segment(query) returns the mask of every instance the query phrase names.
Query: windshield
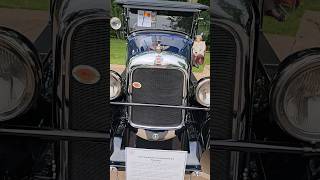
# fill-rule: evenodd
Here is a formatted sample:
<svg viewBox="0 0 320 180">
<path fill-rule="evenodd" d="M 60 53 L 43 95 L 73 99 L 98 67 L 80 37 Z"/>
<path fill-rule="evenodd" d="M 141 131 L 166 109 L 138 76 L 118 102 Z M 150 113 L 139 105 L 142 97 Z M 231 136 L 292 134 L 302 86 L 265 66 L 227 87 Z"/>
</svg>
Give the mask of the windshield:
<svg viewBox="0 0 320 180">
<path fill-rule="evenodd" d="M 129 14 L 129 31 L 131 32 L 139 30 L 150 29 L 154 29 L 169 30 L 183 32 L 189 34 L 190 34 L 192 30 L 193 20 L 193 13 L 186 13 L 170 11 L 158 11 L 146 10 L 130 9 Z"/>
<path fill-rule="evenodd" d="M 141 33 L 134 36 L 133 35 L 129 37 L 128 42 L 128 55 L 129 59 L 138 54 L 149 51 L 155 51 L 156 47 L 159 45 L 162 47 L 163 51 L 170 52 L 183 56 L 188 59 L 190 59 L 191 48 L 192 44 L 192 40 L 182 35 L 176 34 L 160 33 L 156 33 L 152 32 L 154 33 Z"/>
</svg>

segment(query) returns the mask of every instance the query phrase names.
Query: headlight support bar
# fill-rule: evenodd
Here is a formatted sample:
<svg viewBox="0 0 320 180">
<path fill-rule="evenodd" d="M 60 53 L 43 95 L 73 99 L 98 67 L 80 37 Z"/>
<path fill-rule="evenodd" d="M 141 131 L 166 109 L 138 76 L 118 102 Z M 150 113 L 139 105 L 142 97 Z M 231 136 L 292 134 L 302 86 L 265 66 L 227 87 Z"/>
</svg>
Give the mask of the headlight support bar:
<svg viewBox="0 0 320 180">
<path fill-rule="evenodd" d="M 92 142 L 107 142 L 110 138 L 110 134 L 108 133 L 88 132 L 71 130 L 67 130 L 47 129 L 40 129 L 42 130 L 36 129 L 27 129 L 29 130 L 23 129 L 2 128 L 0 128 L 0 135 L 16 136 L 23 137 L 30 137 L 47 139 L 58 140 L 88 140 Z"/>
<path fill-rule="evenodd" d="M 110 102 L 111 105 L 124 106 L 138 106 L 149 107 L 166 108 L 184 109 L 188 110 L 199 111 L 208 111 L 206 112 L 210 111 L 210 108 L 191 107 L 185 106 L 180 106 L 166 105 L 152 104 L 136 103 L 119 102 Z"/>
<path fill-rule="evenodd" d="M 302 147 L 292 146 L 288 146 L 274 145 L 265 143 L 251 142 L 247 142 L 228 140 L 211 140 L 210 143 L 211 148 L 215 150 L 236 151 L 244 152 L 261 153 L 275 153 L 296 154 L 305 154 L 316 155 L 320 155 L 320 148 L 313 147 L 309 146 Z"/>
</svg>

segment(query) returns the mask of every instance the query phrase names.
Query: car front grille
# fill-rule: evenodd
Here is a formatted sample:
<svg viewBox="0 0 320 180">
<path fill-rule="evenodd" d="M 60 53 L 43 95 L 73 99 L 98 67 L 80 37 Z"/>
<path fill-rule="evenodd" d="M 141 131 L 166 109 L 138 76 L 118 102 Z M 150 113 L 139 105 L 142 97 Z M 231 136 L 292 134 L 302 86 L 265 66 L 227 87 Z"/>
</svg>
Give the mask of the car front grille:
<svg viewBox="0 0 320 180">
<path fill-rule="evenodd" d="M 132 92 L 131 101 L 134 103 L 156 104 L 165 105 L 170 105 L 179 106 L 183 105 L 183 98 L 184 84 L 185 80 L 184 75 L 180 70 L 174 69 L 152 68 L 139 68 L 133 71 L 131 84 L 139 83 L 141 86 L 140 88 L 136 88 L 132 87 Z M 167 128 L 174 127 L 178 127 L 182 122 L 183 118 L 184 110 L 171 108 L 145 107 L 139 107 L 135 106 L 131 108 L 131 122 L 139 126 L 162 127 Z"/>
<path fill-rule="evenodd" d="M 212 80 L 213 88 L 211 88 L 212 92 L 212 101 L 213 117 L 210 122 L 211 130 L 211 137 L 216 140 L 223 139 L 232 139 L 233 123 L 233 115 L 234 93 L 235 75 L 237 55 L 237 48 L 235 40 L 232 34 L 227 30 L 217 25 L 212 26 L 213 31 L 212 46 L 212 60 L 211 64 L 212 76 Z M 211 171 L 214 175 L 213 179 L 231 179 L 231 161 L 232 157 L 230 152 L 213 150 L 211 156 L 214 158 L 211 162 Z"/>
<path fill-rule="evenodd" d="M 108 69 L 109 65 L 107 60 L 109 55 L 109 37 L 108 22 L 110 21 L 106 19 L 92 19 L 80 24 L 72 31 L 70 44 L 69 89 L 69 101 L 67 101 L 69 108 L 69 115 L 68 128 L 73 130 L 103 132 L 107 132 L 110 127 L 110 109 L 108 104 L 109 98 L 109 74 Z M 68 179 L 73 180 L 104 179 L 108 178 L 108 164 L 109 154 L 108 142 L 104 143 L 84 142 L 71 141 L 67 143 L 66 158 L 68 158 Z M 100 73 L 100 80 L 94 84 L 83 84 L 76 80 L 72 75 L 72 70 L 79 65 L 83 65 L 92 67 Z M 66 88 L 68 88 L 68 84 L 66 84 Z"/>
<path fill-rule="evenodd" d="M 215 139 L 230 139 L 233 132 L 229 130 L 232 129 L 233 112 L 234 92 L 235 75 L 236 57 L 236 43 L 234 38 L 232 34 L 223 28 L 219 26 L 213 26 L 213 40 L 212 55 L 213 60 L 211 64 L 212 74 L 212 82 L 213 86 L 212 90 L 213 98 L 212 102 L 213 112 L 213 117 L 211 122 L 213 135 L 211 136 Z"/>
<path fill-rule="evenodd" d="M 73 33 L 71 40 L 70 55 L 70 113 L 69 128 L 76 130 L 97 131 L 106 132 L 109 127 L 108 119 L 110 111 L 108 107 L 108 93 L 109 91 L 108 66 L 107 62 L 109 41 L 109 33 L 106 19 L 94 19 L 86 22 L 78 26 Z M 72 69 L 79 65 L 87 65 L 96 69 L 100 74 L 100 80 L 95 84 L 83 84 L 77 81 L 72 75 Z"/>
<path fill-rule="evenodd" d="M 69 153 L 68 158 L 69 156 L 69 171 L 68 175 L 70 180 L 94 180 L 92 179 L 101 180 L 106 180 L 108 176 L 108 169 L 109 171 L 108 162 L 109 156 L 108 152 L 109 143 L 101 143 L 78 141 L 69 142 L 69 150 L 68 148 Z"/>
</svg>

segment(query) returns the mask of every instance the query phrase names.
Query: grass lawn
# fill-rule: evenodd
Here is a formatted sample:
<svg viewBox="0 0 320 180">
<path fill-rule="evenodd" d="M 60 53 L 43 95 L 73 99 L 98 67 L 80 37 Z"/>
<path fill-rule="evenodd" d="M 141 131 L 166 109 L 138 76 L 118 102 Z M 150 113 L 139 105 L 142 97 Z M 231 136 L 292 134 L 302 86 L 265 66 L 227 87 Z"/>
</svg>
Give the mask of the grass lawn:
<svg viewBox="0 0 320 180">
<path fill-rule="evenodd" d="M 117 39 L 111 39 L 110 43 L 110 58 L 111 64 L 117 64 L 124 65 L 126 62 L 126 41 Z M 205 59 L 205 64 L 210 64 L 210 53 L 207 53 Z M 198 68 L 200 69 L 194 68 L 193 72 L 202 72 L 204 68 L 204 65 L 203 65 Z"/>
<path fill-rule="evenodd" d="M 0 7 L 9 8 L 27 9 L 38 10 L 49 10 L 50 4 L 50 0 L 0 0 Z"/>
<path fill-rule="evenodd" d="M 286 35 L 291 36 L 295 36 L 298 30 L 300 25 L 300 21 L 306 10 L 319 11 L 320 11 L 320 0 L 302 0 L 301 4 L 297 9 L 293 10 L 289 10 L 289 13 L 285 22 L 279 22 L 273 18 L 265 16 L 264 21 L 263 28 L 264 32 L 274 34 Z"/>
</svg>

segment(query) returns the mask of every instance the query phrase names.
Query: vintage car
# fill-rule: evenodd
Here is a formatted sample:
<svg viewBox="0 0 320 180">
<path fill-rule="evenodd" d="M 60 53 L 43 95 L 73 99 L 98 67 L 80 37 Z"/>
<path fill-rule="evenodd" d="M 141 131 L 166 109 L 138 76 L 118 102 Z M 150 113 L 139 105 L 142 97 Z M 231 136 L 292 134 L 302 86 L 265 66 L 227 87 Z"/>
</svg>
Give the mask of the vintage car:
<svg viewBox="0 0 320 180">
<path fill-rule="evenodd" d="M 192 48 L 194 39 L 197 34 L 198 23 L 203 19 L 199 16 L 202 11 L 206 11 L 209 7 L 196 3 L 148 0 L 117 0 L 116 2 L 122 9 L 122 20 L 116 16 L 110 20 L 111 28 L 122 31 L 127 41 L 127 59 L 126 68 L 121 75 L 114 71 L 110 70 L 110 103 L 112 107 L 112 115 L 111 150 L 110 165 L 112 169 L 125 170 L 125 147 L 187 151 L 188 155 L 186 167 L 186 173 L 201 172 L 200 158 L 202 153 L 209 148 L 209 136 L 210 78 L 206 76 L 198 81 L 192 72 Z M 123 23 L 123 28 L 119 29 Z"/>
<path fill-rule="evenodd" d="M 50 17 L 47 25 L 38 38 L 33 42 L 16 30 L 5 27 L 0 27 L 0 180 L 52 180 L 56 179 L 63 180 L 100 180 L 108 178 L 109 138 L 110 118 L 108 76 L 109 36 L 110 2 L 105 0 L 52 0 L 50 5 Z"/>
<path fill-rule="evenodd" d="M 271 47 L 262 31 L 263 13 L 263 0 L 212 0 L 211 5 L 212 46 L 211 53 L 214 58 L 211 62 L 212 80 L 212 104 L 213 116 L 211 120 L 211 146 L 212 150 L 211 169 L 212 179 L 223 180 L 235 179 L 252 180 L 256 179 L 267 180 L 289 179 L 294 180 L 306 180 L 319 179 L 320 175 L 319 147 L 320 137 L 320 108 L 320 51 L 319 47 L 304 50 L 294 53 L 283 60 L 279 59 Z"/>
</svg>

